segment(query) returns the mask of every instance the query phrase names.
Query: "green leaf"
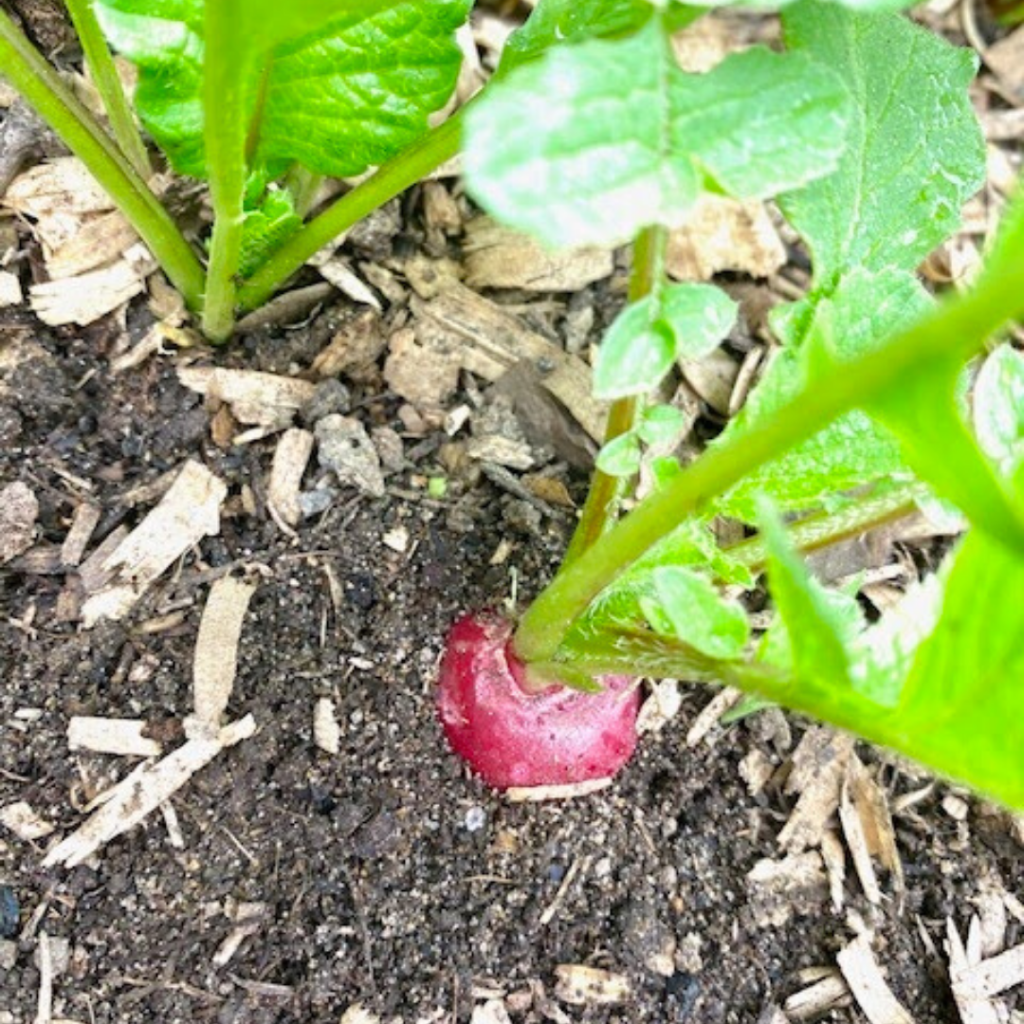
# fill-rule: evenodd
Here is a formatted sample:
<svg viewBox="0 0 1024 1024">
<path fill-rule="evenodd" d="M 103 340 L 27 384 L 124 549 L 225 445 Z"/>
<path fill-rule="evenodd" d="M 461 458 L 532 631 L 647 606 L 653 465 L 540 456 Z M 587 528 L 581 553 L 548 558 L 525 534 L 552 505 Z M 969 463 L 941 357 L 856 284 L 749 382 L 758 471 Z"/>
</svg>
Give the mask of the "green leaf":
<svg viewBox="0 0 1024 1024">
<path fill-rule="evenodd" d="M 302 220 L 295 210 L 291 194 L 287 191 L 271 188 L 265 195 L 257 208 L 246 213 L 242 235 L 239 273 L 243 276 L 249 276 L 292 235 L 302 226 Z"/>
<path fill-rule="evenodd" d="M 425 5 L 412 0 L 367 0 L 345 3 L 334 0 L 301 0 L 285 5 L 267 0 L 245 0 L 236 50 L 217 58 L 233 61 L 242 80 L 250 114 L 251 163 L 279 169 L 296 160 L 316 172 L 349 177 L 387 159 L 427 129 L 427 115 L 443 105 L 453 89 L 462 57 L 452 35 L 466 17 L 471 0 L 437 0 Z M 204 0 L 96 0 L 97 15 L 111 44 L 140 67 L 136 104 L 142 121 L 179 172 L 204 178 L 202 86 L 204 61 L 203 28 Z"/>
<path fill-rule="evenodd" d="M 856 14 L 831 1 L 804 0 L 783 12 L 786 43 L 791 49 L 808 54 L 842 76 L 855 110 L 850 126 L 848 146 L 835 172 L 779 199 L 785 215 L 807 241 L 813 257 L 816 288 L 830 290 L 841 274 L 855 266 L 877 271 L 890 266 L 913 270 L 934 247 L 957 230 L 962 204 L 985 182 L 985 144 L 966 90 L 976 71 L 978 58 L 972 50 L 954 48 L 940 37 L 897 14 Z"/>
<path fill-rule="evenodd" d="M 640 440 L 649 445 L 664 444 L 673 441 L 686 422 L 686 418 L 680 409 L 670 405 L 661 404 L 649 407 L 643 411 L 636 428 L 636 433 Z"/>
<path fill-rule="evenodd" d="M 717 347 L 728 333 L 735 319 L 737 305 L 721 290 L 710 285 L 676 284 L 663 286 L 650 295 L 627 306 L 614 321 L 601 344 L 594 372 L 594 392 L 598 398 L 615 398 L 648 392 L 657 385 L 678 357 L 699 358 Z"/>
<path fill-rule="evenodd" d="M 1024 808 L 1024 646 L 1024 607 L 1018 596 L 1024 593 L 1024 559 L 977 531 L 972 531 L 956 554 L 937 627 L 931 637 L 920 646 L 891 723 L 892 741 L 899 749 L 949 775 L 969 783 L 1018 808 Z"/>
<path fill-rule="evenodd" d="M 706 577 L 692 570 L 678 567 L 663 567 L 655 570 L 652 575 L 654 596 L 643 599 L 642 606 L 649 621 L 656 630 L 667 625 L 671 635 L 708 656 L 720 659 L 733 659 L 741 654 L 749 638 L 750 628 L 746 612 L 738 602 L 726 600 Z"/>
<path fill-rule="evenodd" d="M 727 444 L 737 436 L 758 431 L 818 373 L 838 372 L 835 362 L 855 358 L 879 346 L 888 333 L 910 325 L 932 302 L 913 274 L 890 270 L 872 274 L 858 270 L 844 277 L 830 298 L 822 298 L 811 310 L 811 319 L 802 337 L 790 337 L 790 345 L 778 353 L 739 415 L 732 420 L 715 444 Z M 757 469 L 720 499 L 716 507 L 725 514 L 753 522 L 757 495 L 764 493 L 785 510 L 809 509 L 832 496 L 881 478 L 908 473 L 898 440 L 859 410 L 843 415 L 819 433 Z M 814 362 L 825 364 L 816 372 Z"/>
<path fill-rule="evenodd" d="M 1024 356 L 1006 343 L 994 350 L 985 361 L 978 375 L 973 394 L 973 422 L 980 445 L 1008 476 L 1013 474 L 1024 458 Z"/>
<path fill-rule="evenodd" d="M 812 577 L 790 544 L 778 515 L 767 502 L 760 502 L 759 517 L 762 536 L 767 552 L 768 575 L 771 593 L 785 631 L 785 637 L 777 633 L 776 642 L 763 652 L 770 662 L 792 670 L 798 681 L 814 689 L 844 689 L 850 687 L 850 668 L 845 645 L 860 631 L 862 620 L 855 600 L 844 594 L 826 590 Z"/>
<path fill-rule="evenodd" d="M 641 457 L 641 450 L 636 435 L 631 431 L 615 438 L 604 445 L 597 456 L 596 465 L 599 470 L 609 476 L 616 477 L 630 477 L 639 471 Z"/>
<path fill-rule="evenodd" d="M 758 47 L 728 58 L 706 75 L 686 74 L 677 67 L 665 27 L 658 16 L 630 37 L 557 47 L 492 84 L 467 113 L 464 162 L 468 185 L 477 199 L 498 218 L 554 246 L 620 243 L 648 225 L 681 223 L 704 186 L 744 197 L 766 197 L 824 175 L 835 167 L 845 140 L 847 103 L 843 86 L 828 69 L 801 55 L 779 55 Z"/>
</svg>

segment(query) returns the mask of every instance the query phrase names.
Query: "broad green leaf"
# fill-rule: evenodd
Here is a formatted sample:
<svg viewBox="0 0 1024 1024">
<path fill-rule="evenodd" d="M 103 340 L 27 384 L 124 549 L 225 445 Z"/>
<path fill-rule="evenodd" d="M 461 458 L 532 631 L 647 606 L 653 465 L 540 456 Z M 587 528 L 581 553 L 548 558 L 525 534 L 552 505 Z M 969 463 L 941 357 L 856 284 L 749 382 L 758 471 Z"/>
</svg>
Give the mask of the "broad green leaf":
<svg viewBox="0 0 1024 1024">
<path fill-rule="evenodd" d="M 986 453 L 995 460 L 1005 474 L 1011 475 L 1024 459 L 1024 356 L 1007 344 L 1002 344 L 987 357 L 978 376 L 973 393 L 973 420 L 979 443 Z"/>
<path fill-rule="evenodd" d="M 889 333 L 911 324 L 932 302 L 913 274 L 892 270 L 871 274 L 858 270 L 845 277 L 830 298 L 823 298 L 813 307 L 805 338 L 791 337 L 791 344 L 778 353 L 740 414 L 732 420 L 716 443 L 726 443 L 748 432 L 755 432 L 796 395 L 814 372 L 811 363 L 817 358 L 824 362 L 823 373 L 838 372 L 836 362 L 852 359 L 879 346 Z M 908 473 L 898 440 L 864 413 L 856 409 L 833 422 L 822 431 L 759 468 L 721 498 L 717 506 L 722 513 L 753 522 L 757 494 L 765 494 L 785 510 L 808 509 L 841 492 L 884 477 Z"/>
<path fill-rule="evenodd" d="M 296 160 L 316 172 L 349 177 L 387 159 L 426 130 L 428 114 L 444 105 L 455 83 L 462 57 L 452 35 L 467 15 L 471 0 L 435 0 L 426 6 L 413 0 L 299 0 L 287 6 L 262 0 L 245 0 L 236 53 L 217 56 L 236 62 L 251 109 L 249 135 L 254 144 L 251 163 L 280 168 Z M 140 67 L 136 104 L 144 124 L 180 172 L 205 177 L 202 98 L 204 0 L 96 0 L 96 11 L 111 44 Z"/>
<path fill-rule="evenodd" d="M 648 620 L 655 629 L 667 626 L 671 635 L 708 656 L 720 659 L 738 658 L 749 638 L 750 628 L 746 612 L 738 602 L 726 600 L 703 574 L 679 566 L 655 569 L 652 576 L 654 594 L 641 602 Z"/>
<path fill-rule="evenodd" d="M 843 86 L 828 69 L 801 55 L 778 55 L 759 47 L 728 58 L 707 74 L 688 75 L 677 67 L 665 27 L 657 16 L 632 36 L 556 47 L 493 83 L 467 113 L 464 162 L 468 185 L 478 200 L 498 218 L 554 246 L 620 243 L 650 224 L 680 224 L 704 186 L 744 197 L 768 197 L 827 173 L 835 167 L 845 141 L 847 101 Z"/>
<path fill-rule="evenodd" d="M 735 320 L 736 304 L 720 289 L 708 285 L 676 284 L 661 287 L 654 293 L 627 306 L 614 321 L 601 344 L 594 373 L 594 392 L 598 398 L 615 398 L 648 392 L 657 385 L 678 358 L 699 358 L 717 347 L 725 337 Z"/>
<path fill-rule="evenodd" d="M 978 532 L 972 530 L 955 556 L 938 624 L 932 636 L 920 646 L 891 721 L 892 744 L 943 773 L 969 783 L 1018 808 L 1024 808 L 1024 634 L 1024 558 Z"/>
<path fill-rule="evenodd" d="M 829 291 L 842 273 L 854 267 L 914 269 L 930 251 L 958 228 L 962 204 L 984 183 L 985 145 L 966 90 L 978 66 L 974 51 L 955 48 L 940 37 L 897 14 L 856 14 L 831 1 L 803 0 L 783 12 L 786 43 L 794 51 L 806 53 L 842 76 L 853 103 L 848 146 L 835 172 L 779 199 L 784 212 L 812 250 L 816 288 Z"/>
<path fill-rule="evenodd" d="M 767 561 L 770 590 L 785 632 L 775 632 L 775 642 L 762 648 L 762 657 L 769 662 L 791 670 L 799 682 L 807 685 L 810 690 L 842 690 L 850 687 L 850 666 L 845 645 L 860 632 L 862 621 L 855 600 L 840 592 L 828 591 L 815 580 L 790 544 L 778 515 L 767 502 L 760 502 L 759 521 L 768 556 Z"/>
</svg>

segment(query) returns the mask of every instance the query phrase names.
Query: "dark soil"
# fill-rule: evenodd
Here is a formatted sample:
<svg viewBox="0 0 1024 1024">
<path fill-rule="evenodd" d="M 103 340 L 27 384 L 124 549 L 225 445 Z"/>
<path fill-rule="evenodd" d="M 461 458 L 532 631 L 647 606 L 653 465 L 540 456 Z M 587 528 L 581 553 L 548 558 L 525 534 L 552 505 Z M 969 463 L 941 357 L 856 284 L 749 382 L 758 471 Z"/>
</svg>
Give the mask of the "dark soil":
<svg viewBox="0 0 1024 1024">
<path fill-rule="evenodd" d="M 551 571 L 565 540 L 566 523 L 547 522 L 536 537 L 517 532 L 503 513 L 509 499 L 483 478 L 461 498 L 425 500 L 414 478 L 433 471 L 431 444 L 422 445 L 382 501 L 349 495 L 291 542 L 266 515 L 237 512 L 138 607 L 128 622 L 81 631 L 56 619 L 63 575 L 47 573 L 42 556 L 1 570 L 0 807 L 23 799 L 64 831 L 82 821 L 75 809 L 105 784 L 111 760 L 69 754 L 64 732 L 70 714 L 144 717 L 172 744 L 190 704 L 191 655 L 207 583 L 222 570 L 259 572 L 262 580 L 245 624 L 231 714 L 253 713 L 259 734 L 220 756 L 174 799 L 186 847 L 173 849 L 159 814 L 103 850 L 90 866 L 46 873 L 39 866 L 45 847 L 0 835 L 0 886 L 10 886 L 20 909 L 13 967 L 0 967 L 0 1021 L 33 1021 L 40 975 L 32 954 L 40 931 L 70 944 L 70 962 L 56 980 L 56 1016 L 94 1022 L 335 1022 L 357 1001 L 386 1021 L 466 1021 L 487 995 L 505 995 L 514 1020 L 758 1022 L 803 985 L 801 969 L 830 964 L 851 935 L 851 912 L 873 925 L 891 987 L 921 1024 L 955 1021 L 942 963 L 921 941 L 925 933 L 940 951 L 947 914 L 965 926 L 983 878 L 1020 893 L 1024 871 L 1003 819 L 975 806 L 966 825 L 943 813 L 941 787 L 896 822 L 907 882 L 906 900 L 872 911 L 851 879 L 843 912 L 832 911 L 826 892 L 805 894 L 783 925 L 765 926 L 746 875 L 757 860 L 778 855 L 775 838 L 791 799 L 773 791 L 753 799 L 740 778 L 737 762 L 756 744 L 776 761 L 780 755 L 754 720 L 734 727 L 701 753 L 688 753 L 682 739 L 707 692 L 689 691 L 682 713 L 642 748 L 611 789 L 567 803 L 512 805 L 467 776 L 444 747 L 430 692 L 445 630 L 461 610 L 500 603 L 509 593 L 509 566 L 488 564 L 501 539 L 511 539 L 522 589 L 534 590 Z M 61 545 L 71 510 L 86 488 L 105 511 L 95 542 L 121 522 L 131 525 L 146 511 L 125 503 L 123 495 L 189 457 L 200 459 L 238 490 L 259 484 L 269 466 L 270 442 L 224 451 L 209 442 L 207 413 L 163 360 L 114 378 L 103 361 L 112 326 L 47 334 L 28 314 L 8 313 L 0 325 L 0 350 L 32 337 L 43 353 L 13 369 L 3 403 L 0 484 L 20 478 L 42 502 L 36 552 Z M 576 1007 L 552 1001 L 555 967 L 566 962 L 600 966 L 629 976 L 634 994 L 624 1005 Z M 211 959 L 230 929 L 232 903 L 264 903 L 263 924 L 222 970 Z M 334 696 L 343 734 L 339 757 L 318 751 L 310 738 L 313 700 Z M 384 396 L 361 405 L 366 423 L 394 423 L 394 403 Z M 401 523 L 413 541 L 404 555 L 382 545 L 381 534 Z M 334 617 L 327 570 L 343 585 L 344 613 Z M 921 784 L 887 767 L 882 775 L 893 792 Z M 154 633 L 139 626 L 173 610 L 182 613 Z M 852 1008 L 819 1019 L 862 1021 Z M 282 340 L 261 343 L 280 360 Z"/>
</svg>

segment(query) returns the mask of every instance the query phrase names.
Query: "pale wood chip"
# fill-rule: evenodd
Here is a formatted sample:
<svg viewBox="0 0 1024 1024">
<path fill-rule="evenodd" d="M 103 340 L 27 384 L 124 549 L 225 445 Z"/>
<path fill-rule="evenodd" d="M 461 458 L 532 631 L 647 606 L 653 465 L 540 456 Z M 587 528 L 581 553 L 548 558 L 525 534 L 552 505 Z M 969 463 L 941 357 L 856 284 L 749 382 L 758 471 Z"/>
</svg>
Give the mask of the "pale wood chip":
<svg viewBox="0 0 1024 1024">
<path fill-rule="evenodd" d="M 125 218 L 116 211 L 83 218 L 67 239 L 44 241 L 44 256 L 48 274 L 52 281 L 65 280 L 97 270 L 114 262 L 138 242 L 138 235 Z"/>
<path fill-rule="evenodd" d="M 844 903 L 845 865 L 845 856 L 843 846 L 837 834 L 832 829 L 827 829 L 821 836 L 820 849 L 828 877 L 830 893 L 833 907 L 837 911 L 841 909 Z"/>
<path fill-rule="evenodd" d="M 701 711 L 688 730 L 685 740 L 687 747 L 692 749 L 704 741 L 718 724 L 723 714 L 730 710 L 742 698 L 742 691 L 729 687 L 724 687 L 715 696 Z"/>
<path fill-rule="evenodd" d="M 37 962 L 39 970 L 39 983 L 35 1024 L 52 1024 L 53 1001 L 54 965 L 50 938 L 45 930 L 41 930 L 38 939 Z"/>
<path fill-rule="evenodd" d="M 371 307 L 379 312 L 383 309 L 380 300 L 376 294 L 351 268 L 343 258 L 335 256 L 317 265 L 318 272 L 331 284 L 345 295 L 354 301 Z"/>
<path fill-rule="evenodd" d="M 666 258 L 666 269 L 670 276 L 681 281 L 710 281 L 715 274 L 725 271 L 743 272 L 757 278 L 767 278 L 786 264 L 786 251 L 764 204 L 756 200 L 739 200 L 704 192 L 688 215 L 686 225 L 670 232 Z"/>
<path fill-rule="evenodd" d="M 825 975 L 806 988 L 788 997 L 783 1005 L 787 1017 L 794 1022 L 811 1021 L 823 1016 L 829 1011 L 849 1005 L 851 1001 L 849 988 L 839 971 L 828 971 Z"/>
<path fill-rule="evenodd" d="M 121 525 L 111 532 L 78 567 L 79 578 L 86 593 L 96 593 L 114 577 L 116 570 L 107 566 L 107 561 L 129 535 L 128 527 Z"/>
<path fill-rule="evenodd" d="M 470 1024 L 512 1024 L 512 1019 L 503 1001 L 496 998 L 474 1007 L 471 1015 Z"/>
<path fill-rule="evenodd" d="M 361 1003 L 357 1003 L 348 1008 L 340 1019 L 339 1024 L 380 1024 L 380 1018 L 366 1009 Z"/>
<path fill-rule="evenodd" d="M 739 772 L 752 796 L 763 791 L 775 772 L 775 766 L 771 759 L 761 750 L 755 747 L 750 750 L 741 761 L 739 767 Z"/>
<path fill-rule="evenodd" d="M 961 986 L 961 979 L 974 967 L 952 919 L 947 917 L 947 933 L 945 945 L 949 961 L 949 970 L 952 992 L 962 1024 L 1001 1024 L 1001 1017 L 996 1006 L 991 1003 L 986 996 L 966 991 Z"/>
<path fill-rule="evenodd" d="M 562 403 L 593 439 L 602 441 L 607 413 L 606 406 L 593 398 L 590 385 L 590 368 L 578 358 L 567 355 L 561 348 L 540 335 L 527 329 L 515 316 L 454 280 L 444 279 L 435 298 L 427 302 L 414 298 L 411 304 L 415 315 L 432 322 L 459 342 L 452 350 L 458 352 L 462 367 L 490 381 L 495 381 L 522 359 L 528 359 L 542 369 L 542 385 Z"/>
<path fill-rule="evenodd" d="M 187 388 L 230 405 L 235 418 L 241 423 L 262 427 L 270 431 L 283 429 L 290 425 L 297 411 L 310 401 L 315 391 L 315 385 L 311 382 L 264 372 L 216 367 L 181 367 L 178 371 L 179 380 Z"/>
<path fill-rule="evenodd" d="M 317 747 L 331 755 L 336 755 L 340 752 L 341 732 L 336 716 L 334 701 L 326 696 L 318 699 L 314 707 L 313 730 L 314 741 Z"/>
<path fill-rule="evenodd" d="M 68 743 L 71 750 L 88 750 L 94 752 L 123 756 L 158 757 L 162 752 L 161 744 L 143 735 L 148 723 L 141 719 L 119 719 L 89 716 L 74 716 L 69 720 L 67 732 Z"/>
<path fill-rule="evenodd" d="M 837 962 L 855 1000 L 871 1024 L 914 1024 L 914 1019 L 892 993 L 879 966 L 866 936 L 858 936 L 837 955 Z"/>
<path fill-rule="evenodd" d="M 590 246 L 581 248 L 554 250 L 547 249 L 530 236 L 500 224 L 484 214 L 466 223 L 463 247 L 467 286 L 471 288 L 510 288 L 536 291 L 575 292 L 594 282 L 611 276 L 614 271 L 613 251 Z"/>
<path fill-rule="evenodd" d="M 628 977 L 605 970 L 578 964 L 562 964 L 555 967 L 556 984 L 554 991 L 555 998 L 564 1003 L 577 1006 L 598 1005 L 617 1005 L 625 1002 L 631 996 L 632 990 Z"/>
<path fill-rule="evenodd" d="M 255 583 L 224 575 L 212 584 L 203 612 L 198 631 L 193 662 L 193 698 L 195 719 L 215 733 L 220 728 L 235 681 L 238 649 L 243 622 L 251 599 L 257 588 Z"/>
<path fill-rule="evenodd" d="M 50 850 L 43 862 L 44 868 L 62 864 L 70 868 L 81 864 L 114 838 L 131 829 L 176 792 L 223 750 L 253 735 L 257 729 L 251 714 L 243 718 L 223 728 L 215 738 L 189 739 L 179 748 L 159 761 L 143 763 L 113 788 L 109 798 L 81 827 Z"/>
<path fill-rule="evenodd" d="M 739 361 L 719 347 L 701 359 L 679 359 L 678 364 L 685 380 L 696 394 L 714 410 L 724 416 L 728 415 L 733 394 L 740 370 Z"/>
<path fill-rule="evenodd" d="M 513 803 L 528 802 L 539 802 L 569 799 L 589 795 L 607 788 L 612 782 L 611 778 L 589 780 L 581 783 L 551 785 L 531 787 L 509 787 L 505 794 L 507 799 Z"/>
<path fill-rule="evenodd" d="M 902 890 L 902 866 L 896 846 L 893 826 L 884 792 L 878 787 L 855 753 L 848 759 L 839 812 L 843 830 L 859 880 L 869 901 L 876 905 L 881 902 L 881 891 L 871 858 L 878 858 L 885 868 L 891 872 L 898 892 Z"/>
<path fill-rule="evenodd" d="M 1005 947 L 1006 932 L 1008 925 L 1008 910 L 1001 885 L 996 880 L 987 880 L 984 884 L 977 900 L 981 956 L 992 957 L 1002 952 Z"/>
<path fill-rule="evenodd" d="M 17 176 L 10 184 L 2 199 L 4 205 L 37 221 L 58 215 L 79 215 L 114 210 L 114 203 L 81 161 L 74 157 L 61 157 L 34 166 Z"/>
<path fill-rule="evenodd" d="M 996 42 L 984 51 L 983 60 L 998 78 L 1001 86 L 1020 100 L 1024 100 L 1024 27 L 1020 27 Z"/>
<path fill-rule="evenodd" d="M 168 836 L 168 842 L 172 848 L 180 850 L 185 848 L 185 841 L 177 813 L 172 802 L 168 800 L 160 805 L 160 809 Z"/>
<path fill-rule="evenodd" d="M 124 256 L 109 266 L 72 277 L 33 285 L 30 292 L 31 309 L 42 321 L 50 326 L 74 324 L 81 326 L 88 325 L 105 316 L 144 291 L 146 277 L 157 268 L 157 263 L 142 244 L 135 244 L 125 251 Z"/>
<path fill-rule="evenodd" d="M 61 546 L 61 560 L 64 566 L 71 568 L 77 567 L 81 561 L 87 546 L 100 520 L 102 513 L 100 507 L 89 502 L 82 502 L 77 505 L 73 514 L 71 526 Z"/>
<path fill-rule="evenodd" d="M 758 927 L 783 927 L 796 912 L 804 911 L 823 902 L 828 883 L 821 855 L 815 850 L 790 855 L 778 861 L 766 858 L 757 862 L 747 875 L 752 892 L 751 909 Z"/>
<path fill-rule="evenodd" d="M 954 991 L 971 998 L 986 999 L 999 994 L 1013 987 L 1024 983 L 1024 943 L 995 956 L 984 960 L 959 973 L 953 980 Z"/>
<path fill-rule="evenodd" d="M 376 362 L 388 345 L 379 315 L 375 311 L 367 310 L 340 325 L 326 347 L 315 357 L 311 369 L 320 378 L 329 378 L 343 374 L 357 380 L 364 379 L 376 372 Z"/>
<path fill-rule="evenodd" d="M 102 618 L 119 619 L 124 617 L 150 585 L 183 554 L 205 537 L 220 532 L 220 508 L 227 494 L 226 484 L 198 462 L 188 460 L 160 502 L 103 562 L 102 570 L 115 572 L 112 580 L 90 595 L 82 607 L 82 617 L 87 628 Z"/>
<path fill-rule="evenodd" d="M 290 527 L 296 526 L 302 515 L 298 497 L 303 477 L 313 450 L 315 440 L 313 432 L 299 428 L 288 428 L 279 438 L 274 454 L 267 491 L 267 500 L 277 517 Z"/>
<path fill-rule="evenodd" d="M 476 461 L 488 462 L 518 470 L 526 470 L 534 467 L 535 461 L 531 447 L 524 441 L 517 441 L 500 435 L 490 434 L 471 438 L 465 445 L 465 452 L 468 457 Z"/>
<path fill-rule="evenodd" d="M 638 733 L 654 733 L 659 731 L 679 713 L 682 705 L 682 697 L 679 687 L 679 680 L 668 678 L 652 683 L 650 696 L 644 701 L 637 718 L 636 727 Z"/>
<path fill-rule="evenodd" d="M 20 281 L 17 275 L 8 271 L 0 271 L 0 308 L 17 306 L 22 303 L 23 299 Z"/>
<path fill-rule="evenodd" d="M 19 801 L 0 808 L 0 825 L 6 828 L 23 841 L 32 841 L 43 838 L 53 832 L 53 827 L 38 814 L 27 801 Z"/>
<path fill-rule="evenodd" d="M 229 916 L 234 923 L 234 927 L 221 943 L 211 959 L 215 967 L 222 968 L 228 964 L 238 951 L 245 939 L 259 932 L 266 920 L 268 908 L 266 904 L 255 902 L 243 902 L 234 906 Z"/>
<path fill-rule="evenodd" d="M 845 734 L 835 732 L 824 727 L 814 727 L 806 733 L 792 756 L 793 768 L 786 786 L 787 792 L 799 792 L 800 796 L 786 824 L 779 834 L 778 842 L 784 849 L 795 852 L 820 844 L 821 838 L 839 804 L 846 764 L 853 750 L 853 739 Z"/>
<path fill-rule="evenodd" d="M 39 503 L 33 491 L 21 481 L 16 481 L 7 485 L 0 490 L 0 564 L 5 564 L 25 551 L 31 546 L 35 537 L 35 524 L 39 514 Z"/>
<path fill-rule="evenodd" d="M 462 364 L 460 345 L 456 340 L 442 332 L 432 330 L 430 324 L 421 324 L 416 328 L 403 328 L 395 332 L 389 340 L 389 353 L 383 368 L 384 378 L 392 390 L 422 411 L 440 410 L 457 388 L 460 368 Z"/>
</svg>

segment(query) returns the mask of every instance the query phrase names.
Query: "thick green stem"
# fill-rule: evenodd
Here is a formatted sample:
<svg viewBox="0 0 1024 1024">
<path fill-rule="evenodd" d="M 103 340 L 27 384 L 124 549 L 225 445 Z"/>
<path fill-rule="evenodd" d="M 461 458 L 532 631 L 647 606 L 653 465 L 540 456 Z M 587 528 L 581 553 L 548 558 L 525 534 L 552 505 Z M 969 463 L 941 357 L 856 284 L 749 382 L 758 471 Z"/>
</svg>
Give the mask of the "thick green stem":
<svg viewBox="0 0 1024 1024">
<path fill-rule="evenodd" d="M 35 49 L 6 13 L 0 8 L 0 65 L 7 80 L 54 130 L 74 154 L 79 158 L 133 226 L 190 307 L 198 309 L 202 300 L 204 276 L 200 263 L 169 215 L 112 140 L 70 91 L 55 71 Z"/>
<path fill-rule="evenodd" d="M 237 63 L 226 58 L 237 49 L 232 42 L 238 22 L 234 5 L 245 0 L 223 0 L 205 5 L 205 43 L 207 58 L 204 74 L 203 98 L 204 108 L 204 137 L 211 198 L 215 216 L 203 316 L 203 332 L 214 342 L 226 340 L 233 329 L 236 300 L 236 277 L 239 266 L 244 218 L 244 195 L 246 176 L 246 145 L 251 128 L 247 123 L 243 84 L 247 77 Z"/>
<path fill-rule="evenodd" d="M 612 476 L 596 469 L 594 473 L 580 519 L 569 545 L 564 561 L 566 565 L 574 561 L 608 530 L 615 520 L 621 503 L 633 484 L 633 480 Z M 638 236 L 634 245 L 633 262 L 628 297 L 629 302 L 639 301 L 659 288 L 664 280 L 664 267 L 668 233 L 662 226 L 646 228 Z M 615 400 L 610 407 L 604 440 L 606 444 L 633 429 L 642 406 L 642 400 L 635 395 Z"/>
<path fill-rule="evenodd" d="M 110 123 L 112 133 L 121 150 L 141 177 L 148 179 L 152 172 L 149 158 L 126 97 L 111 54 L 96 16 L 93 0 L 66 0 L 66 4 L 84 53 L 86 63 Z"/>
<path fill-rule="evenodd" d="M 837 416 L 880 397 L 900 381 L 943 356 L 966 359 L 1011 318 L 1024 310 L 1024 200 L 1018 196 L 987 270 L 971 293 L 950 300 L 876 351 L 841 366 L 825 380 L 816 379 L 777 413 L 769 425 L 707 452 L 662 491 L 650 497 L 553 580 L 524 615 L 515 636 L 516 652 L 526 662 L 552 660 L 571 626 L 598 593 L 681 522 L 764 463 L 823 428 Z M 1024 533 L 1024 525 L 1014 507 L 1007 503 L 991 510 L 990 522 L 1012 536 Z"/>
<path fill-rule="evenodd" d="M 238 307 L 247 311 L 259 307 L 293 274 L 320 249 L 386 202 L 403 192 L 458 152 L 463 108 L 452 117 L 380 167 L 373 175 L 332 204 L 283 245 L 238 291 Z"/>
</svg>

